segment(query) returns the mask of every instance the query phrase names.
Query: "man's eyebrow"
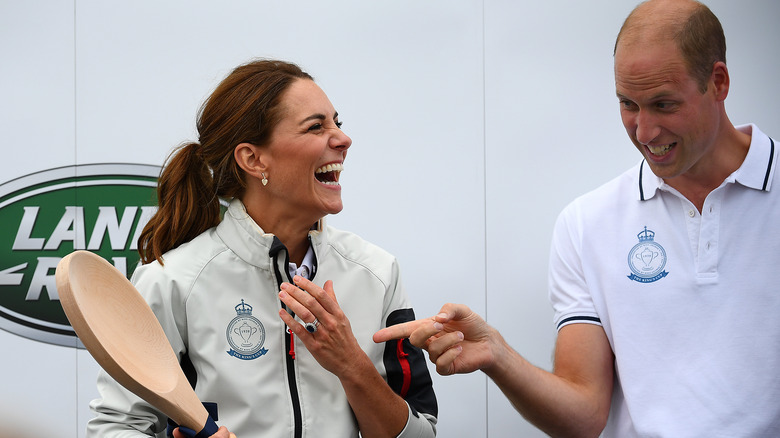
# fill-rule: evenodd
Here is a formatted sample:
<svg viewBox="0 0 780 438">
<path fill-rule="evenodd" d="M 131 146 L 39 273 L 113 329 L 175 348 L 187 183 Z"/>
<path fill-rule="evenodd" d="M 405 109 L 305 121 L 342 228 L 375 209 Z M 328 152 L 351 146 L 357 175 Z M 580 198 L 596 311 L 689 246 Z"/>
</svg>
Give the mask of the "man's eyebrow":
<svg viewBox="0 0 780 438">
<path fill-rule="evenodd" d="M 673 95 L 673 93 L 665 91 L 663 91 L 644 99 L 650 102 L 659 100 L 660 99 L 664 99 L 669 97 Z M 633 99 L 629 98 L 619 92 L 616 92 L 616 97 L 621 100 L 635 101 Z"/>
</svg>

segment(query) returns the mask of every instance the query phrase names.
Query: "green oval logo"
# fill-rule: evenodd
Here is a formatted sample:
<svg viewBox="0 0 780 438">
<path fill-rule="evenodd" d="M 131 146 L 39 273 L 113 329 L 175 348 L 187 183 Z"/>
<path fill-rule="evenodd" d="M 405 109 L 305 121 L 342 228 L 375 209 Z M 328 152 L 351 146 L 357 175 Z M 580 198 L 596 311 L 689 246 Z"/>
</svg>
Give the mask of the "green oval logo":
<svg viewBox="0 0 780 438">
<path fill-rule="evenodd" d="M 88 164 L 51 169 L 25 176 L 0 185 L 0 300 L 0 328 L 21 336 L 48 343 L 83 348 L 61 308 L 54 275 L 57 264 L 62 257 L 75 250 L 89 250 L 105 258 L 126 275 L 130 277 L 139 259 L 137 248 L 138 235 L 156 210 L 156 186 L 161 167 L 137 164 Z"/>
</svg>

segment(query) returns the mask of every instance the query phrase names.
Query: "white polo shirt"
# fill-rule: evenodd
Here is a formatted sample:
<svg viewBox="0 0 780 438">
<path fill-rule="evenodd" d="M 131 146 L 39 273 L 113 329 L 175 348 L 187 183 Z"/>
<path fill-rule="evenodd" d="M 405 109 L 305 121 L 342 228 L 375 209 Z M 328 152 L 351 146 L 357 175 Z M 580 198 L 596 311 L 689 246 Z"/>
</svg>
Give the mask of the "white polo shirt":
<svg viewBox="0 0 780 438">
<path fill-rule="evenodd" d="M 644 161 L 612 181 L 572 202 L 559 216 L 553 237 L 550 264 L 550 295 L 558 328 L 571 323 L 602 324 L 616 358 L 616 382 L 609 421 L 603 437 L 757 437 L 780 436 L 780 188 L 771 189 L 780 147 L 753 124 L 737 127 L 753 137 L 744 163 L 706 198 L 701 215 L 693 204 L 653 174 Z"/>
</svg>

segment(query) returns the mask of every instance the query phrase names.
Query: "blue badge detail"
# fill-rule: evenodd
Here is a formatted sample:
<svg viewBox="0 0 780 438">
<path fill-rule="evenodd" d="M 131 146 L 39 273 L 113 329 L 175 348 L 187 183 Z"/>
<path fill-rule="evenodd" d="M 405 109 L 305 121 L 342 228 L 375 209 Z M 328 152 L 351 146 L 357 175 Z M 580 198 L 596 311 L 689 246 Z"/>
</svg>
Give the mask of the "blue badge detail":
<svg viewBox="0 0 780 438">
<path fill-rule="evenodd" d="M 628 264 L 632 272 L 627 278 L 642 283 L 649 283 L 654 282 L 668 275 L 668 272 L 663 270 L 667 260 L 666 252 L 662 246 L 654 241 L 655 233 L 645 226 L 643 231 L 638 234 L 639 243 L 632 248 L 628 255 Z"/>
<path fill-rule="evenodd" d="M 243 299 L 235 308 L 237 315 L 229 324 L 226 331 L 227 340 L 232 348 L 227 353 L 232 356 L 244 360 L 250 360 L 255 359 L 267 353 L 267 349 L 262 348 L 265 338 L 265 331 L 264 327 L 260 321 L 252 315 L 252 306 L 245 303 Z"/>
</svg>

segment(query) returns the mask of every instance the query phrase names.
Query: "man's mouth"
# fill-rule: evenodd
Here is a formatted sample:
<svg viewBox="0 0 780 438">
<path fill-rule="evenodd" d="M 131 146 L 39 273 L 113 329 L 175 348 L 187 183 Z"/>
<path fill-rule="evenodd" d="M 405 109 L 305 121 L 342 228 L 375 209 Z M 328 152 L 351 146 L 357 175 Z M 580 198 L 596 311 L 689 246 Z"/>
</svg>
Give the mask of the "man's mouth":
<svg viewBox="0 0 780 438">
<path fill-rule="evenodd" d="M 651 153 L 655 156 L 663 156 L 675 146 L 676 146 L 676 142 L 671 144 L 656 146 L 646 145 L 646 146 Z"/>
<path fill-rule="evenodd" d="M 316 169 L 315 174 L 315 178 L 320 182 L 327 185 L 331 185 L 338 186 L 340 182 L 338 182 L 341 171 L 343 171 L 343 165 L 340 163 L 331 163 L 333 164 L 328 164 Z"/>
</svg>

